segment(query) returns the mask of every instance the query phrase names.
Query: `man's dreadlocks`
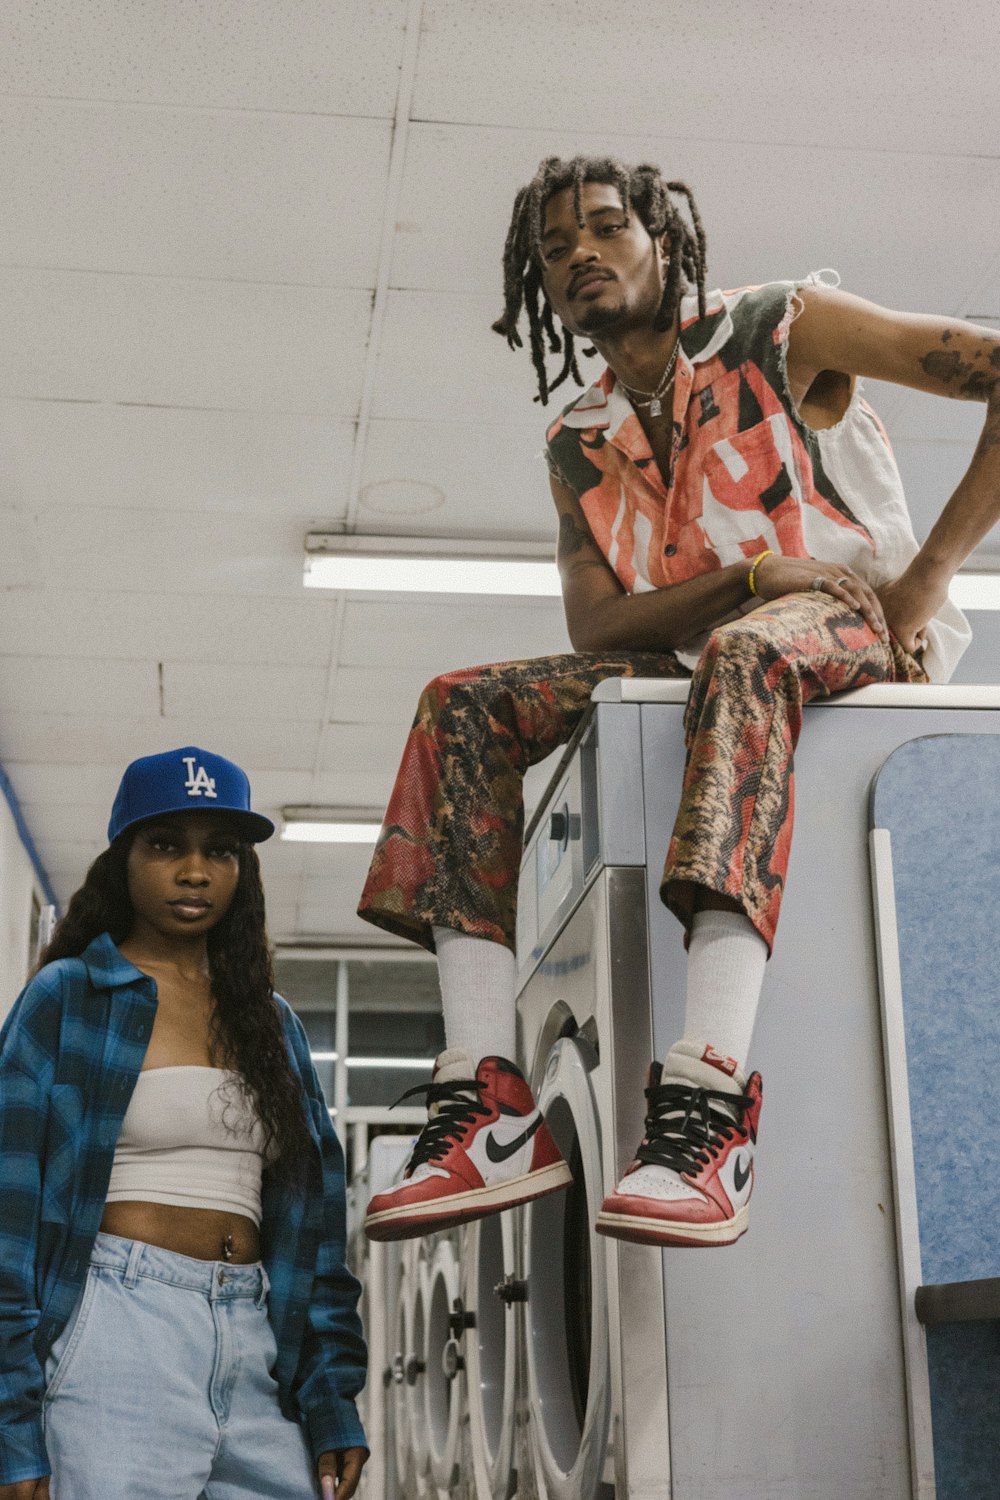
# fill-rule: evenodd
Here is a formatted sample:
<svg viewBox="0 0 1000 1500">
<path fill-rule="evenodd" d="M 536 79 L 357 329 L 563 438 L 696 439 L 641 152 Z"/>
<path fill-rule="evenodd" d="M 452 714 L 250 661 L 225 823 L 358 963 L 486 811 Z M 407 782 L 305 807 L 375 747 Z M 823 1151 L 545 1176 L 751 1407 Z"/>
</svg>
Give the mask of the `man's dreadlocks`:
<svg viewBox="0 0 1000 1500">
<path fill-rule="evenodd" d="M 539 295 L 543 286 L 540 247 L 545 207 L 554 194 L 571 187 L 577 223 L 584 227 L 580 193 L 585 182 L 607 183 L 618 189 L 626 216 L 634 209 L 653 240 L 667 239 L 669 257 L 664 294 L 652 326 L 659 332 L 670 326 L 682 295 L 692 283 L 697 288 L 700 317 L 705 315 L 706 238 L 691 191 L 683 181 L 665 182 L 658 168 L 647 163 L 630 168 L 614 158 L 576 157 L 568 161 L 555 157 L 543 158 L 532 181 L 517 193 L 504 250 L 504 313 L 492 326 L 514 348 L 523 346 L 517 326 L 523 307 L 528 312 L 530 352 L 538 378 L 538 401 L 547 405 L 548 396 L 571 375 L 578 385 L 584 384 L 578 368 L 573 335 L 567 328 L 558 333 L 550 304 Z M 563 364 L 556 378 L 550 383 L 546 369 L 546 338 L 550 353 L 563 353 Z M 673 192 L 686 198 L 691 221 L 689 227 L 669 197 Z"/>
</svg>

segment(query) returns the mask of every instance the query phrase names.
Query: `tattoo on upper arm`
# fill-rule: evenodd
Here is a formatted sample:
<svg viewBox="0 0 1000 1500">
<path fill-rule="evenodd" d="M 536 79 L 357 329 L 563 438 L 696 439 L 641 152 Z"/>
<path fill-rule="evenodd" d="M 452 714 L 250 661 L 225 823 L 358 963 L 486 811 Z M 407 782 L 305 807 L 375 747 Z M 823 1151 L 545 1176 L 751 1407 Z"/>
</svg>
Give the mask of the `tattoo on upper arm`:
<svg viewBox="0 0 1000 1500">
<path fill-rule="evenodd" d="M 951 389 L 954 395 L 975 400 L 987 400 L 1000 385 L 1000 345 L 991 342 L 970 329 L 970 337 L 968 341 L 963 338 L 964 349 L 947 347 L 953 340 L 952 330 L 946 330 L 941 336 L 941 347 L 929 350 L 921 359 L 920 364 L 925 373 Z M 977 341 L 977 348 L 968 346 Z"/>
<path fill-rule="evenodd" d="M 584 546 L 593 541 L 589 531 L 579 526 L 571 515 L 565 512 L 561 514 L 557 550 L 557 558 L 561 560 L 576 555 Z"/>
</svg>

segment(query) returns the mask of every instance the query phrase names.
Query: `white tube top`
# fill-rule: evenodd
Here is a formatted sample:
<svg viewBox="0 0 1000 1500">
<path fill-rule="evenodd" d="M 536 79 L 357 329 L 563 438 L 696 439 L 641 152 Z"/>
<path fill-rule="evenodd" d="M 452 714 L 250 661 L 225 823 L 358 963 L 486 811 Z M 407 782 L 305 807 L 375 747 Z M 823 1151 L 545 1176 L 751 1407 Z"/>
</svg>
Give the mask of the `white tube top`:
<svg viewBox="0 0 1000 1500">
<path fill-rule="evenodd" d="M 231 1071 L 201 1066 L 170 1066 L 140 1072 L 118 1139 L 106 1202 L 142 1201 L 236 1213 L 260 1225 L 264 1131 L 255 1109 L 249 1106 L 239 1086 L 239 1076 Z"/>
</svg>

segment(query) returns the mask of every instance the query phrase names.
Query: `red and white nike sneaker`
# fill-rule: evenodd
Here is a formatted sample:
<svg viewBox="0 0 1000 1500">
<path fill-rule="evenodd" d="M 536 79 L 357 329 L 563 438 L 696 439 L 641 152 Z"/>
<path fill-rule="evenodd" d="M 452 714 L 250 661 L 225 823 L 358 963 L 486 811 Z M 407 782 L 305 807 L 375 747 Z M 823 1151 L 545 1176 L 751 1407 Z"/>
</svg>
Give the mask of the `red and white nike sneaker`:
<svg viewBox="0 0 1000 1500">
<path fill-rule="evenodd" d="M 426 1093 L 430 1117 L 416 1143 L 401 1182 L 370 1200 L 364 1226 L 369 1239 L 381 1241 L 415 1237 L 504 1210 L 563 1188 L 571 1181 L 571 1171 L 562 1157 L 522 1075 L 512 1062 L 496 1056 L 483 1059 L 475 1070 L 466 1051 L 453 1048 L 438 1057 L 430 1083 L 404 1094 Z"/>
<path fill-rule="evenodd" d="M 754 1174 L 753 1160 L 762 1098 L 760 1073 L 745 1078 L 733 1059 L 683 1041 L 672 1048 L 663 1066 L 654 1061 L 648 1074 L 646 1134 L 621 1182 L 603 1203 L 595 1225 L 599 1233 L 626 1240 L 661 1245 L 709 1247 L 732 1244 L 746 1232 Z"/>
</svg>

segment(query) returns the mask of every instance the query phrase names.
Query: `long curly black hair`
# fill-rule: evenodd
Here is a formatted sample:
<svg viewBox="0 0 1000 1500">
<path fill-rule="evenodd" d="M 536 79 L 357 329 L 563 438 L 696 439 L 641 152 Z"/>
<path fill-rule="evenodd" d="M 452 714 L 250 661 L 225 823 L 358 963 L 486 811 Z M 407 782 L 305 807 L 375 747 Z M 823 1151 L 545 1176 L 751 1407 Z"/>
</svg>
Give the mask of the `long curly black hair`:
<svg viewBox="0 0 1000 1500">
<path fill-rule="evenodd" d="M 503 254 L 504 312 L 491 326 L 515 349 L 523 345 L 517 325 L 523 308 L 528 314 L 530 352 L 538 379 L 538 401 L 547 404 L 549 394 L 571 376 L 579 386 L 585 384 L 577 366 L 574 338 L 569 329 L 556 330 L 552 308 L 542 294 L 540 247 L 545 207 L 554 194 L 572 187 L 577 222 L 584 227 L 580 193 L 585 182 L 606 183 L 618 189 L 627 219 L 633 208 L 653 240 L 666 240 L 669 258 L 663 298 L 652 325 L 657 332 L 669 328 L 684 292 L 692 285 L 698 290 L 699 317 L 705 316 L 706 237 L 691 189 L 681 181 L 665 181 L 657 167 L 647 164 L 630 167 L 615 158 L 577 156 L 567 161 L 554 156 L 542 159 L 532 181 L 517 192 Z M 555 379 L 550 381 L 546 367 L 546 339 L 550 353 L 563 353 L 563 363 Z M 670 195 L 685 198 L 691 225 L 685 221 Z"/>
<path fill-rule="evenodd" d="M 238 843 L 239 876 L 232 901 L 223 919 L 208 933 L 207 944 L 213 1008 L 210 1039 L 213 1064 L 234 1069 L 241 1077 L 243 1090 L 256 1107 L 266 1136 L 265 1158 L 277 1181 L 290 1190 L 302 1185 L 312 1143 L 305 1120 L 306 1098 L 288 1060 L 281 1017 L 274 995 L 271 951 L 266 931 L 264 895 L 258 857 L 252 844 Z M 39 959 L 38 968 L 61 958 L 79 956 L 95 937 L 107 931 L 116 944 L 125 940 L 133 927 L 134 913 L 128 891 L 127 863 L 135 828 L 126 831 L 95 859 Z"/>
</svg>

